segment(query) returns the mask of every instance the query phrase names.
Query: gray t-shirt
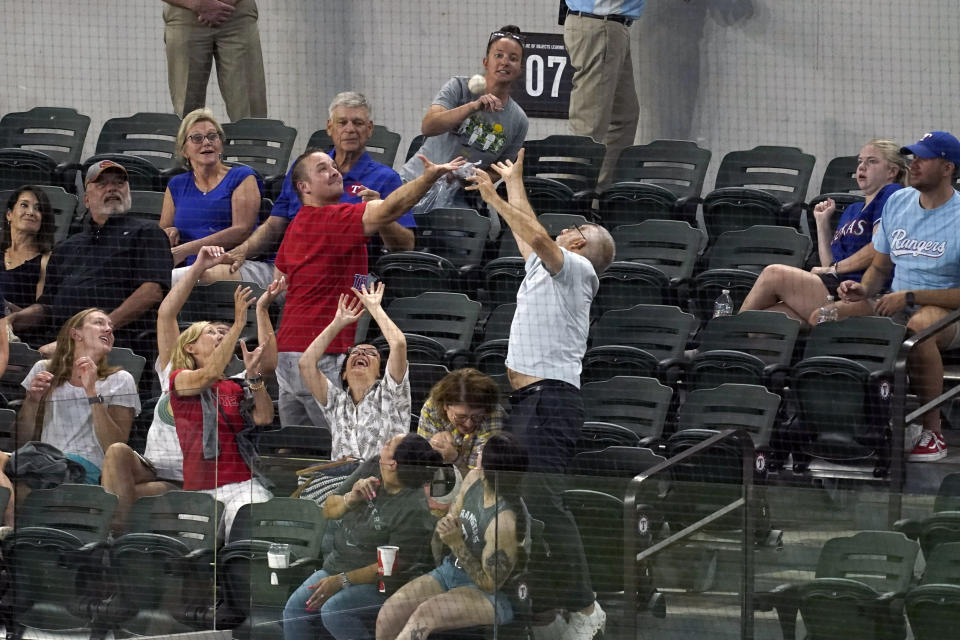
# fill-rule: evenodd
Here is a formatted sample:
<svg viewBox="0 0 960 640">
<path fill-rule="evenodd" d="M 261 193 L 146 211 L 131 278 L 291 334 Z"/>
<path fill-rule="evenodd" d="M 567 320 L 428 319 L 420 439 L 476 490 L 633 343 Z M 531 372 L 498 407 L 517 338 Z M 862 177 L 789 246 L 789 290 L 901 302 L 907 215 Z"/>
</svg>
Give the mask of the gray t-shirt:
<svg viewBox="0 0 960 640">
<path fill-rule="evenodd" d="M 507 159 L 515 160 L 518 152 L 522 146 L 528 130 L 528 118 L 515 100 L 509 99 L 501 112 L 479 111 L 467 117 L 456 130 L 427 138 L 420 152 L 433 163 L 445 163 L 461 155 L 469 162 L 480 161 L 482 169 L 488 167 L 491 163 Z M 447 109 L 452 109 L 472 101 L 478 97 L 469 91 L 467 77 L 456 76 L 450 79 L 439 91 L 432 103 Z M 412 180 L 423 174 L 423 162 L 414 156 L 401 168 L 400 175 L 404 181 Z"/>
<path fill-rule="evenodd" d="M 592 264 L 584 257 L 561 248 L 564 257 L 563 266 L 556 275 L 551 275 L 535 252 L 530 254 L 525 265 L 526 274 L 517 294 L 517 307 L 511 326 L 506 366 L 517 372 L 535 377 L 564 381 L 579 388 L 582 360 L 586 350 L 589 326 L 591 304 L 599 286 L 599 281 Z"/>
<path fill-rule="evenodd" d="M 329 524 L 335 527 L 333 538 L 333 550 L 324 557 L 323 569 L 331 574 L 354 570 L 377 562 L 377 547 L 384 545 L 398 545 L 398 565 L 401 572 L 411 565 L 425 561 L 429 553 L 429 545 L 436 520 L 430 513 L 425 493 L 422 489 L 404 489 L 392 496 L 380 487 L 373 500 L 349 510 L 340 520 Z M 380 477 L 379 455 L 360 465 L 334 493 L 344 495 L 350 491 L 357 480 L 371 476 Z"/>
</svg>

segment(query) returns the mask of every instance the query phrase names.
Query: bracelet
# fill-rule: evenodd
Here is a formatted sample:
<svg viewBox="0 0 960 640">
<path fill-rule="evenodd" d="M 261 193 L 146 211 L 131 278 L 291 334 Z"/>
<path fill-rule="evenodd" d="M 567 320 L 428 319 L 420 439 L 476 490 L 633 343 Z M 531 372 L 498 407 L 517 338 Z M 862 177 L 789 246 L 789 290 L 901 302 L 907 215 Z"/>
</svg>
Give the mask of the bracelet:
<svg viewBox="0 0 960 640">
<path fill-rule="evenodd" d="M 104 399 L 102 395 L 99 394 L 91 397 L 87 397 L 87 401 L 90 406 L 97 404 L 104 404 Z"/>
<path fill-rule="evenodd" d="M 262 378 L 258 378 L 256 382 L 252 382 L 247 385 L 249 389 L 254 392 L 261 391 L 265 389 L 265 382 L 263 382 Z"/>
</svg>

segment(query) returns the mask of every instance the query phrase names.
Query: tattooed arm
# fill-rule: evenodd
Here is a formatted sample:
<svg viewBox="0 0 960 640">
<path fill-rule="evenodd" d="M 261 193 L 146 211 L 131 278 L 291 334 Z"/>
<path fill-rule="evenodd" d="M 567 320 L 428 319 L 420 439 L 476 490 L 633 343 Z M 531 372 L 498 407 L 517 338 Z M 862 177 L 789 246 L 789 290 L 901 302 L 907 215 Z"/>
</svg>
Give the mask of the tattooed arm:
<svg viewBox="0 0 960 640">
<path fill-rule="evenodd" d="M 514 511 L 503 511 L 490 523 L 484 534 L 485 545 L 480 559 L 470 553 L 462 536 L 459 519 L 449 515 L 444 517 L 437 525 L 437 533 L 442 541 L 449 546 L 457 558 L 461 567 L 481 590 L 491 594 L 504 583 L 510 574 L 516 562 L 518 552 L 516 534 L 516 520 Z"/>
</svg>

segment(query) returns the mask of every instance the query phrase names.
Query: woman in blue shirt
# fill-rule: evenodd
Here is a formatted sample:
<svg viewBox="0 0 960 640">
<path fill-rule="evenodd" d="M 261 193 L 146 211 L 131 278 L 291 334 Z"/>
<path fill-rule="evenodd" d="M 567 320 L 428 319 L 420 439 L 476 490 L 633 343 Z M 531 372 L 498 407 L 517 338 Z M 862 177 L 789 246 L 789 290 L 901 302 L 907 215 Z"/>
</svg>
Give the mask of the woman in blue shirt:
<svg viewBox="0 0 960 640">
<path fill-rule="evenodd" d="M 765 268 L 744 301 L 740 311 L 753 310 L 780 311 L 803 322 L 814 322 L 813 317 L 829 295 L 837 299 L 837 286 L 844 280 L 859 280 L 875 255 L 871 236 L 880 218 L 884 203 L 891 193 L 902 188 L 906 173 L 906 162 L 899 152 L 900 146 L 890 140 L 872 139 L 860 150 L 856 172 L 857 183 L 864 195 L 864 202 L 851 204 L 843 212 L 835 230 L 831 226 L 831 219 L 835 209 L 835 202 L 829 198 L 815 206 L 814 213 L 817 230 L 817 244 L 821 266 L 813 267 L 810 272 L 784 265 L 771 265 Z"/>
<path fill-rule="evenodd" d="M 224 131 L 208 109 L 202 108 L 189 113 L 183 120 L 178 133 L 176 145 L 183 162 L 189 171 L 171 178 L 164 196 L 160 225 L 169 236 L 175 266 L 190 266 L 201 247 L 209 245 L 230 249 L 244 241 L 254 229 L 261 200 L 262 182 L 254 170 L 244 165 L 228 166 L 222 160 Z M 261 278 L 241 273 L 241 279 L 261 283 Z"/>
</svg>

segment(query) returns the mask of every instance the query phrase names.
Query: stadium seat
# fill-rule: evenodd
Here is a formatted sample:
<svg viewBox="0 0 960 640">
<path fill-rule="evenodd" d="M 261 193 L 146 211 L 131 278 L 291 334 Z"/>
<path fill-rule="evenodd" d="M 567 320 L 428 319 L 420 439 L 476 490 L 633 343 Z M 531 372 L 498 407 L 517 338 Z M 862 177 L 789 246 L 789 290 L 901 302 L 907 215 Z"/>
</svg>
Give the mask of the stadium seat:
<svg viewBox="0 0 960 640">
<path fill-rule="evenodd" d="M 146 358 L 135 353 L 131 349 L 122 347 L 113 347 L 108 355 L 107 359 L 109 366 L 119 366 L 133 376 L 135 386 L 138 386 L 146 364 Z"/>
<path fill-rule="evenodd" d="M 375 264 L 373 271 L 385 285 L 384 296 L 386 302 L 396 298 L 413 297 L 425 291 L 457 291 L 459 284 L 459 270 L 447 258 L 423 251 L 401 251 L 386 254 L 379 258 Z"/>
<path fill-rule="evenodd" d="M 725 232 L 714 242 L 706 255 L 707 269 L 742 269 L 759 274 L 765 266 L 772 264 L 781 264 L 797 268 L 802 267 L 811 249 L 810 238 L 789 227 L 762 225 L 755 225 L 745 229 Z"/>
<path fill-rule="evenodd" d="M 447 375 L 450 371 L 445 365 L 411 362 L 409 366 L 409 371 L 411 391 L 411 412 L 417 419 L 418 424 L 421 409 L 434 385 Z"/>
<path fill-rule="evenodd" d="M 586 213 L 594 197 L 598 178 L 605 151 L 604 145 L 584 136 L 552 135 L 542 139 L 525 141 L 524 172 L 524 183 L 534 210 L 541 212 L 572 213 Z M 543 197 L 536 192 L 551 184 L 545 180 L 557 182 L 571 189 L 572 202 L 568 209 L 557 209 L 557 200 L 541 201 Z"/>
<path fill-rule="evenodd" d="M 111 118 L 104 122 L 97 140 L 95 154 L 124 154 L 147 159 L 163 172 L 168 174 L 182 170 L 177 156 L 176 139 L 181 121 L 177 114 L 140 112 L 128 117 Z"/>
<path fill-rule="evenodd" d="M 489 261 L 482 266 L 483 295 L 484 304 L 489 308 L 495 308 L 507 304 L 515 304 L 518 290 L 525 276 L 525 262 L 520 256 L 515 257 L 499 257 Z"/>
<path fill-rule="evenodd" d="M 112 576 L 117 582 L 117 595 L 108 603 L 109 619 L 116 631 L 134 635 L 163 635 L 215 628 L 215 600 L 212 596 L 215 585 L 215 556 L 221 541 L 219 535 L 224 505 L 208 494 L 191 491 L 172 491 L 163 495 L 140 498 L 133 505 L 128 515 L 126 533 L 115 540 L 110 547 L 110 563 Z"/>
<path fill-rule="evenodd" d="M 648 144 L 626 147 L 619 157 L 612 184 L 602 191 L 599 200 L 599 213 L 602 223 L 611 231 L 622 225 L 630 225 L 653 219 L 662 220 L 680 220 L 696 224 L 696 213 L 711 155 L 711 150 L 699 148 L 694 142 L 674 140 L 656 140 Z"/>
<path fill-rule="evenodd" d="M 790 387 L 797 405 L 798 414 L 795 435 L 794 463 L 798 471 L 805 471 L 810 458 L 821 459 L 842 464 L 872 464 L 874 477 L 884 477 L 889 465 L 891 438 L 889 427 L 889 412 L 893 383 L 893 367 L 905 334 L 905 327 L 885 317 L 855 317 L 816 325 L 810 332 L 801 361 L 794 365 L 790 378 Z"/>
<path fill-rule="evenodd" d="M 290 593 L 321 566 L 321 545 L 325 523 L 320 507 L 314 501 L 295 498 L 274 498 L 266 502 L 241 506 L 234 521 L 229 540 L 220 553 L 219 568 L 222 583 L 221 592 L 224 600 L 222 618 L 244 621 L 232 631 L 234 637 L 246 640 L 282 638 L 282 612 Z M 273 542 L 289 545 L 290 553 L 289 568 L 281 570 L 271 570 L 268 565 L 267 552 Z"/>
<path fill-rule="evenodd" d="M 852 536 L 833 538 L 827 541 L 820 552 L 814 579 L 796 583 L 784 584 L 767 593 L 757 595 L 756 605 L 759 610 L 776 609 L 784 639 L 791 640 L 796 637 L 796 617 L 799 610 L 811 640 L 903 640 L 906 636 L 904 613 L 904 597 L 911 583 L 919 545 L 899 533 L 883 531 L 862 531 Z"/>
<path fill-rule="evenodd" d="M 697 325 L 695 318 L 676 307 L 661 305 L 637 305 L 631 308 L 607 311 L 593 325 L 590 330 L 588 347 L 592 348 L 605 345 L 620 345 L 636 347 L 649 352 L 661 362 L 679 360 L 682 356 L 688 339 Z"/>
<path fill-rule="evenodd" d="M 481 308 L 480 303 L 469 299 L 466 295 L 458 293 L 436 292 L 427 292 L 415 297 L 401 298 L 394 300 L 387 305 L 386 312 L 403 333 L 412 333 L 432 338 L 442 344 L 446 350 L 469 350 Z"/>
<path fill-rule="evenodd" d="M 223 127 L 226 137 L 223 146 L 223 160 L 242 163 L 254 169 L 264 178 L 264 196 L 273 199 L 278 195 L 284 179 L 297 133 L 296 129 L 285 125 L 282 121 L 257 118 L 247 118 L 231 123 L 225 123 Z"/>
<path fill-rule="evenodd" d="M 960 541 L 939 546 L 930 554 L 925 553 L 926 567 L 919 585 L 914 587 L 907 592 L 904 600 L 906 614 L 915 640 L 939 640 L 952 637 L 960 625 Z"/>
<path fill-rule="evenodd" d="M 164 192 L 131 190 L 132 207 L 127 214 L 128 215 L 159 223 L 162 211 L 162 207 Z"/>
<path fill-rule="evenodd" d="M 392 168 L 394 164 L 401 140 L 401 136 L 382 125 L 374 125 L 372 133 L 366 143 L 366 151 L 374 161 Z M 334 143 L 324 128 L 314 132 L 310 137 L 307 144 L 307 148 L 321 149 L 325 151 L 333 149 Z"/>
<path fill-rule="evenodd" d="M 0 409 L 0 451 L 9 452 L 15 451 L 18 447 L 17 440 L 17 412 L 11 409 Z M 0 502 L 0 508 L 7 503 Z"/>
<path fill-rule="evenodd" d="M 657 267 L 642 263 L 617 261 L 612 263 L 599 277 L 599 286 L 591 307 L 591 315 L 595 317 L 613 310 L 632 308 L 638 305 L 667 305 L 675 301 L 671 294 L 671 284 L 666 274 L 661 271 Z"/>
<path fill-rule="evenodd" d="M 427 137 L 422 134 L 417 134 L 411 141 L 406 152 L 404 162 L 405 163 L 415 156 L 421 148 Z"/>
<path fill-rule="evenodd" d="M 27 344 L 20 342 L 11 342 L 9 346 L 9 354 L 7 367 L 0 377 L 0 393 L 6 401 L 8 406 L 18 408 L 25 395 L 25 389 L 20 385 L 27 374 L 36 362 L 42 359 L 42 355 L 37 351 L 31 348 Z"/>
<path fill-rule="evenodd" d="M 179 315 L 179 323 L 182 329 L 195 322 L 202 321 L 212 322 L 216 321 L 232 323 L 234 319 L 234 311 L 235 305 L 234 294 L 238 286 L 250 287 L 254 301 L 264 293 L 264 289 L 255 283 L 229 280 L 220 280 L 209 284 L 196 286 L 185 303 Z M 257 326 L 255 305 L 251 305 L 247 311 L 247 321 L 240 335 L 241 340 L 257 340 Z"/>
<path fill-rule="evenodd" d="M 7 591 L 0 600 L 0 611 L 10 639 L 20 640 L 27 628 L 54 631 L 89 629 L 91 638 L 103 638 L 110 626 L 101 604 L 114 594 L 107 575 L 108 535 L 118 498 L 97 485 L 63 484 L 55 488 L 33 490 L 16 511 L 15 531 L 2 541 L 2 553 L 14 588 Z"/>
<path fill-rule="evenodd" d="M 898 521 L 894 524 L 894 529 L 904 533 L 909 538 L 919 541 L 925 557 L 929 557 L 939 545 L 949 543 L 960 542 L 960 473 L 952 473 L 943 477 L 934 502 L 932 515 L 922 519 L 906 519 Z"/>
<path fill-rule="evenodd" d="M 654 378 L 623 376 L 617 376 L 607 380 L 585 384 L 581 388 L 583 397 L 586 421 L 611 423 L 628 429 L 638 435 L 637 446 L 647 446 L 657 441 L 662 436 L 673 392 Z"/>
<path fill-rule="evenodd" d="M 650 265 L 656 267 L 670 278 L 672 286 L 676 286 L 692 277 L 700 252 L 706 244 L 705 233 L 686 222 L 671 220 L 648 220 L 638 224 L 626 225 L 616 228 L 612 233 L 616 246 L 616 257 L 618 261 L 636 262 Z"/>
<path fill-rule="evenodd" d="M 509 338 L 510 329 L 517 306 L 515 302 L 498 305 L 483 321 L 482 329 L 483 331 L 482 336 L 484 342 L 497 339 L 504 339 Z"/>
<path fill-rule="evenodd" d="M 759 146 L 750 150 L 734 151 L 725 155 L 721 162 L 713 190 L 704 197 L 703 214 L 709 237 L 712 241 L 727 231 L 743 229 L 756 224 L 787 226 L 798 226 L 815 160 L 813 156 L 793 147 Z"/>
<path fill-rule="evenodd" d="M 433 254 L 446 258 L 459 270 L 479 267 L 482 260 L 483 251 L 489 232 L 490 220 L 473 209 L 443 208 L 436 208 L 425 213 L 415 214 L 417 229 L 417 241 L 419 248 Z"/>
<path fill-rule="evenodd" d="M 17 176 L 8 162 L 0 159 L 0 189 L 11 189 L 23 184 L 35 183 L 61 186 L 72 192 L 75 188 L 74 180 L 80 164 L 83 147 L 90 121 L 88 116 L 78 113 L 75 109 L 58 107 L 36 107 L 28 111 L 9 113 L 0 118 L 0 149 L 4 150 L 3 158 L 10 158 L 13 150 L 20 150 L 21 169 L 29 172 Z M 35 173 L 45 164 L 53 169 L 51 179 L 40 179 L 40 173 Z M 27 159 L 34 157 L 32 168 Z M 43 161 L 46 157 L 52 161 L 52 165 Z"/>
</svg>

